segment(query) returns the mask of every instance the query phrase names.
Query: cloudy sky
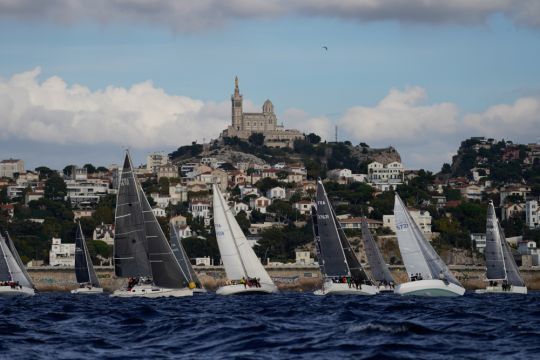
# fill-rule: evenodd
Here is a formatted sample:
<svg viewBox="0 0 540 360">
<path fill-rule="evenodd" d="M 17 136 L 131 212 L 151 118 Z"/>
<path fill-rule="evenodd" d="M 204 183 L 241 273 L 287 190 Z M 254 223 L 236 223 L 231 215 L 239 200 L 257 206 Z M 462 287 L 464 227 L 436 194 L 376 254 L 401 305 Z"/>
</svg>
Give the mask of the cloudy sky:
<svg viewBox="0 0 540 360">
<path fill-rule="evenodd" d="M 340 140 L 369 143 L 372 147 L 394 145 L 401 153 L 406 167 L 438 170 L 443 162 L 449 162 L 463 138 L 474 136 L 486 136 L 522 142 L 540 142 L 540 2 L 535 0 L 227 0 L 96 0 L 92 1 L 76 0 L 0 0 L 0 158 L 24 158 L 28 168 L 44 165 L 60 168 L 69 163 L 105 165 L 121 160 L 123 147 L 132 148 L 137 163 L 142 163 L 147 152 L 157 150 L 169 152 L 182 145 L 216 138 L 230 121 L 230 99 L 236 74 L 248 108 L 256 111 L 268 97 L 273 101 L 280 123 L 307 132 L 315 132 L 330 140 L 338 124 Z"/>
</svg>

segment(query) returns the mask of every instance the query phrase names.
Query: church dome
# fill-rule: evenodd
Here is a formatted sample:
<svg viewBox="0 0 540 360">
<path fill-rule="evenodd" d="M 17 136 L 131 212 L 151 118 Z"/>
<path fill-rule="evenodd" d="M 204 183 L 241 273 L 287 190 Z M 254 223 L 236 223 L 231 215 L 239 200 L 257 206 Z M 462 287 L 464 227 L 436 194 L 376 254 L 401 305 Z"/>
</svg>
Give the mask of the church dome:
<svg viewBox="0 0 540 360">
<path fill-rule="evenodd" d="M 268 99 L 264 102 L 263 107 L 263 113 L 272 113 L 274 112 L 274 108 L 272 102 Z"/>
</svg>

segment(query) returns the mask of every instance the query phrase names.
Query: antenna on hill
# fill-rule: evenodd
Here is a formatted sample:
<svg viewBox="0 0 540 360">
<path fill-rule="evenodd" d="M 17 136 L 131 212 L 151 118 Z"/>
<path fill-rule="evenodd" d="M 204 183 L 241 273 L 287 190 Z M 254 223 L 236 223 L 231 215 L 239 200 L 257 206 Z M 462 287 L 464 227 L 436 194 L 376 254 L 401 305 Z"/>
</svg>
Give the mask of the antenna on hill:
<svg viewBox="0 0 540 360">
<path fill-rule="evenodd" d="M 339 142 L 338 141 L 338 127 L 336 124 L 335 129 L 335 143 Z"/>
</svg>

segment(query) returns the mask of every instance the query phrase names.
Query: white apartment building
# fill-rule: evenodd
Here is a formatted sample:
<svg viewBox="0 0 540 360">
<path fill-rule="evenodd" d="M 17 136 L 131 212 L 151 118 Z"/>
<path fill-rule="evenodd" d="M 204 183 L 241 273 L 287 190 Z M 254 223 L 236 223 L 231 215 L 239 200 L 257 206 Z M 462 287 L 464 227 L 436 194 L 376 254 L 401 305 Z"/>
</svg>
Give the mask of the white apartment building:
<svg viewBox="0 0 540 360">
<path fill-rule="evenodd" d="M 4 177 L 9 178 L 14 178 L 15 174 L 18 173 L 20 174 L 25 172 L 24 162 L 23 160 L 15 159 L 6 159 L 8 160 L 4 160 L 0 161 L 0 178 Z"/>
<path fill-rule="evenodd" d="M 428 211 L 420 210 L 408 210 L 411 216 L 420 229 L 424 234 L 431 234 L 432 218 Z M 383 215 L 383 226 L 391 229 L 394 233 L 397 231 L 395 221 L 395 215 Z"/>
<path fill-rule="evenodd" d="M 268 198 L 273 199 L 285 199 L 286 197 L 286 191 L 284 188 L 280 187 L 276 187 L 269 189 L 266 194 Z"/>
<path fill-rule="evenodd" d="M 169 195 L 171 199 L 171 204 L 175 205 L 179 203 L 186 202 L 188 201 L 188 190 L 186 186 L 179 184 L 177 184 L 173 186 L 169 186 Z"/>
<path fill-rule="evenodd" d="M 109 245 L 113 246 L 114 242 L 114 225 L 112 224 L 106 224 L 102 223 L 102 224 L 97 226 L 94 230 L 92 239 L 94 240 L 98 240 L 103 241 Z"/>
<path fill-rule="evenodd" d="M 210 202 L 206 201 L 194 201 L 190 203 L 190 211 L 194 218 L 201 217 L 205 219 L 211 218 L 210 217 L 211 210 L 211 206 Z"/>
<path fill-rule="evenodd" d="M 65 200 L 70 200 L 72 206 L 90 206 L 98 203 L 100 198 L 106 196 L 109 192 L 109 182 L 105 180 L 95 179 L 89 179 L 85 181 L 67 180 L 66 179 L 67 193 Z"/>
<path fill-rule="evenodd" d="M 532 229 L 535 228 L 540 227 L 540 209 L 537 200 L 531 200 L 526 202 L 525 210 L 526 218 L 526 226 L 527 226 Z"/>
<path fill-rule="evenodd" d="M 172 201 L 171 196 L 161 195 L 158 193 L 151 193 L 151 197 L 155 202 L 157 207 L 164 209 L 167 208 Z"/>
<path fill-rule="evenodd" d="M 161 152 L 156 152 L 148 155 L 147 158 L 146 171 L 152 173 L 157 174 L 158 170 L 158 168 L 162 165 L 166 165 L 168 161 L 168 157 L 165 153 Z"/>
<path fill-rule="evenodd" d="M 298 250 L 296 251 L 295 252 L 295 264 L 307 265 L 311 265 L 315 264 L 315 260 L 311 257 L 311 253 L 308 251 L 304 251 Z"/>
<path fill-rule="evenodd" d="M 474 245 L 477 251 L 478 251 L 483 254 L 486 246 L 486 233 L 471 233 L 470 236 L 471 241 Z"/>
<path fill-rule="evenodd" d="M 75 263 L 75 243 L 67 244 L 62 244 L 61 238 L 52 238 L 52 244 L 51 249 L 49 255 L 49 264 L 52 266 L 67 266 L 74 267 Z"/>
<path fill-rule="evenodd" d="M 155 217 L 166 217 L 166 211 L 162 208 L 158 207 L 154 207 L 153 209 L 152 207 L 152 211 Z"/>
<path fill-rule="evenodd" d="M 383 191 L 394 190 L 400 185 L 404 183 L 404 169 L 403 165 L 399 162 L 392 162 L 386 165 L 379 162 L 373 162 L 368 165 L 368 169 L 367 180 L 371 185 L 379 190 Z"/>
</svg>

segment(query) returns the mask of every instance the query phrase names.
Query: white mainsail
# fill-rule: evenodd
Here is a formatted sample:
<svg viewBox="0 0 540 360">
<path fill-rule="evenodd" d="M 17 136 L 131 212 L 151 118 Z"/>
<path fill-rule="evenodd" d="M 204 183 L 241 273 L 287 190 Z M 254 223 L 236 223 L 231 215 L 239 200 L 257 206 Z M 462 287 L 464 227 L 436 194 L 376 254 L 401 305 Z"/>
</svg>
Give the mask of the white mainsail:
<svg viewBox="0 0 540 360">
<path fill-rule="evenodd" d="M 24 271 L 16 260 L 15 256 L 12 252 L 7 245 L 6 239 L 0 235 L 0 248 L 4 258 L 5 264 L 9 273 L 10 279 L 0 279 L 3 280 L 10 280 L 18 283 L 22 286 L 30 288 L 33 288 L 33 284 L 31 282 L 27 277 Z M 13 251 L 17 251 L 14 248 Z"/>
<path fill-rule="evenodd" d="M 273 282 L 254 252 L 237 222 L 232 212 L 226 203 L 218 187 L 215 183 L 213 186 L 213 209 L 215 229 L 218 245 L 225 270 L 229 280 L 239 280 L 243 278 L 260 278 L 260 283 L 273 284 Z"/>
</svg>

